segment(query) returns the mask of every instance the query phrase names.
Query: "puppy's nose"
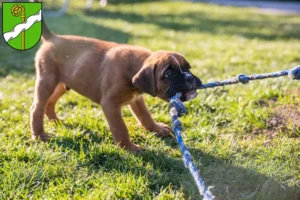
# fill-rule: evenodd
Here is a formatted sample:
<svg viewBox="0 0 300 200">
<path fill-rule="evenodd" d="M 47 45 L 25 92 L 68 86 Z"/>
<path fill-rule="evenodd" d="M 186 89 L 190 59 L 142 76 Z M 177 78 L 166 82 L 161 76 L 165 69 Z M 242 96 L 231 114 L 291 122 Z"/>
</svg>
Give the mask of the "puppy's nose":
<svg viewBox="0 0 300 200">
<path fill-rule="evenodd" d="M 187 82 L 192 84 L 193 83 L 193 79 L 194 79 L 192 75 L 190 74 L 186 74 L 185 77 L 185 79 Z"/>
</svg>

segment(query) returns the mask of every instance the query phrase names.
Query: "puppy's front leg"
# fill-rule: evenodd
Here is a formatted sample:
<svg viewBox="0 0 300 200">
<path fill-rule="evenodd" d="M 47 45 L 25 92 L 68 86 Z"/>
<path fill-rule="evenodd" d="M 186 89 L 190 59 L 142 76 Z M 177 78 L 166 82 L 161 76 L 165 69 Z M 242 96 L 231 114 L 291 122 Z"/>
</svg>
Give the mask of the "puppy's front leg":
<svg viewBox="0 0 300 200">
<path fill-rule="evenodd" d="M 143 99 L 143 97 L 140 97 L 137 99 L 129 105 L 131 111 L 137 120 L 145 129 L 156 133 L 157 136 L 162 137 L 170 136 L 171 128 L 167 125 L 163 123 L 156 123 L 152 118 L 150 113 L 147 108 Z"/>
<path fill-rule="evenodd" d="M 105 102 L 101 102 L 101 105 L 108 122 L 113 136 L 114 142 L 123 148 L 130 151 L 141 151 L 141 148 L 130 141 L 129 134 L 126 126 L 123 120 L 121 113 L 121 106 L 111 102 L 107 101 Z"/>
</svg>

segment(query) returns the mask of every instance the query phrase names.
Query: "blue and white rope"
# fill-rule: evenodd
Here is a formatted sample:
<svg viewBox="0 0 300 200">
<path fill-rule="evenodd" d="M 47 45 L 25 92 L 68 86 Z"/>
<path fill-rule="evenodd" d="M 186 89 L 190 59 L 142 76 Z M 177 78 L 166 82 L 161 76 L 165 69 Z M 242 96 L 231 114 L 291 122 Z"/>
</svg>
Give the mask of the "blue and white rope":
<svg viewBox="0 0 300 200">
<path fill-rule="evenodd" d="M 246 76 L 248 75 L 242 74 L 239 75 L 235 78 L 222 81 L 218 81 L 205 84 L 199 85 L 198 89 L 214 88 L 215 87 L 228 85 L 240 83 L 246 84 L 251 81 L 261 79 L 271 78 L 275 78 L 288 75 L 291 79 L 298 80 L 300 79 L 300 66 L 296 66 L 290 70 L 285 70 L 277 72 L 264 74 L 257 74 Z"/>
<path fill-rule="evenodd" d="M 183 155 L 183 160 L 185 165 L 189 170 L 193 177 L 196 183 L 200 193 L 203 197 L 203 200 L 210 200 L 214 199 L 214 197 L 210 190 L 210 187 L 206 188 L 204 182 L 199 173 L 195 165 L 192 160 L 192 156 L 187 149 L 184 143 L 181 135 L 182 131 L 182 124 L 178 118 L 186 113 L 186 109 L 180 99 L 181 94 L 177 93 L 175 96 L 170 99 L 170 106 L 171 108 L 170 113 L 172 120 L 172 129 L 176 136 L 181 151 Z M 292 79 L 296 80 L 300 80 L 300 66 L 296 66 L 290 70 L 285 70 L 277 72 L 272 73 L 252 75 L 248 76 L 244 74 L 239 75 L 235 78 L 226 80 L 220 82 L 218 81 L 205 84 L 199 85 L 198 89 L 203 89 L 216 87 L 221 86 L 234 84 L 241 83 L 245 84 L 249 82 L 249 81 L 270 78 L 275 78 L 288 75 Z"/>
<path fill-rule="evenodd" d="M 178 117 L 182 116 L 186 112 L 186 108 L 185 107 L 180 100 L 180 96 L 179 92 L 178 94 L 171 98 L 170 103 L 171 107 L 170 114 L 172 118 L 172 129 L 175 134 L 182 153 L 183 155 L 183 160 L 186 168 L 188 168 L 194 179 L 196 183 L 201 195 L 203 195 L 203 200 L 210 200 L 214 199 L 214 197 L 211 192 L 209 188 L 207 190 L 202 179 L 195 165 L 192 161 L 192 157 L 188 150 L 187 149 L 184 143 L 181 135 L 182 129 L 182 125 Z"/>
</svg>

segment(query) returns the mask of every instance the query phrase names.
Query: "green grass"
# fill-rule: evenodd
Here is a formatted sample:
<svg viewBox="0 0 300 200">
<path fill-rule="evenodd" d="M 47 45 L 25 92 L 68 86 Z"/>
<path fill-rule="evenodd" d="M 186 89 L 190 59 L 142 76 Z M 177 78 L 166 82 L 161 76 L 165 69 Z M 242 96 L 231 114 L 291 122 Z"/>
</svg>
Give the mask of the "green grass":
<svg viewBox="0 0 300 200">
<path fill-rule="evenodd" d="M 147 150 L 138 155 L 129 153 L 113 145 L 111 134 L 103 113 L 99 106 L 72 91 L 61 98 L 57 106 L 58 115 L 65 120 L 65 125 L 46 122 L 45 127 L 47 132 L 55 136 L 49 143 L 32 142 L 30 138 L 29 121 L 29 108 L 33 100 L 34 82 L 35 77 L 33 63 L 34 55 L 38 47 L 25 52 L 20 52 L 10 49 L 1 38 L 0 46 L 0 199 L 201 199 L 193 180 L 181 159 L 181 154 L 175 138 L 161 139 L 138 127 L 133 117 L 127 108 L 122 109 L 132 140 Z M 204 4 L 176 2 L 150 2 L 131 4 L 111 4 L 100 10 L 96 5 L 90 13 L 83 10 L 84 1 L 72 1 L 70 10 L 62 18 L 46 18 L 46 22 L 53 31 L 60 34 L 73 34 L 138 45 L 155 50 L 164 49 L 178 51 L 185 55 L 192 66 L 192 70 L 204 82 L 229 78 L 241 73 L 249 74 L 275 71 L 292 67 L 300 64 L 300 16 L 290 16 L 270 14 L 264 14 L 255 9 L 226 7 Z M 300 199 L 300 130 L 296 129 L 296 137 L 292 137 L 292 129 L 288 128 L 278 133 L 267 146 L 264 142 L 269 138 L 264 134 L 253 135 L 252 130 L 258 129 L 262 132 L 268 128 L 267 120 L 273 113 L 272 107 L 259 106 L 258 101 L 276 99 L 275 106 L 286 105 L 299 105 L 300 97 L 292 92 L 298 88 L 300 83 L 286 78 L 253 82 L 246 85 L 238 85 L 200 91 L 196 99 L 185 104 L 190 113 L 181 118 L 185 133 L 183 137 L 206 184 L 214 186 L 213 193 L 220 199 L 241 199 L 284 200 Z M 157 99 L 145 95 L 148 106 L 155 119 L 171 125 L 168 104 Z"/>
</svg>

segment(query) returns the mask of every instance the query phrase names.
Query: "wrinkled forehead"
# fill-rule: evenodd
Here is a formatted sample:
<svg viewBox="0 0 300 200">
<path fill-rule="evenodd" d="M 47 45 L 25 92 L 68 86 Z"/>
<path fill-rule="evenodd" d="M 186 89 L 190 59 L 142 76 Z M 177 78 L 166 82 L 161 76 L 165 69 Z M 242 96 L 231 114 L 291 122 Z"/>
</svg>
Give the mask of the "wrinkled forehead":
<svg viewBox="0 0 300 200">
<path fill-rule="evenodd" d="M 189 64 L 184 57 L 184 56 L 178 53 L 168 53 L 165 58 L 165 62 L 163 63 L 164 67 L 169 66 L 171 65 L 172 67 L 177 68 L 181 71 L 184 71 L 190 68 L 189 65 Z"/>
</svg>

